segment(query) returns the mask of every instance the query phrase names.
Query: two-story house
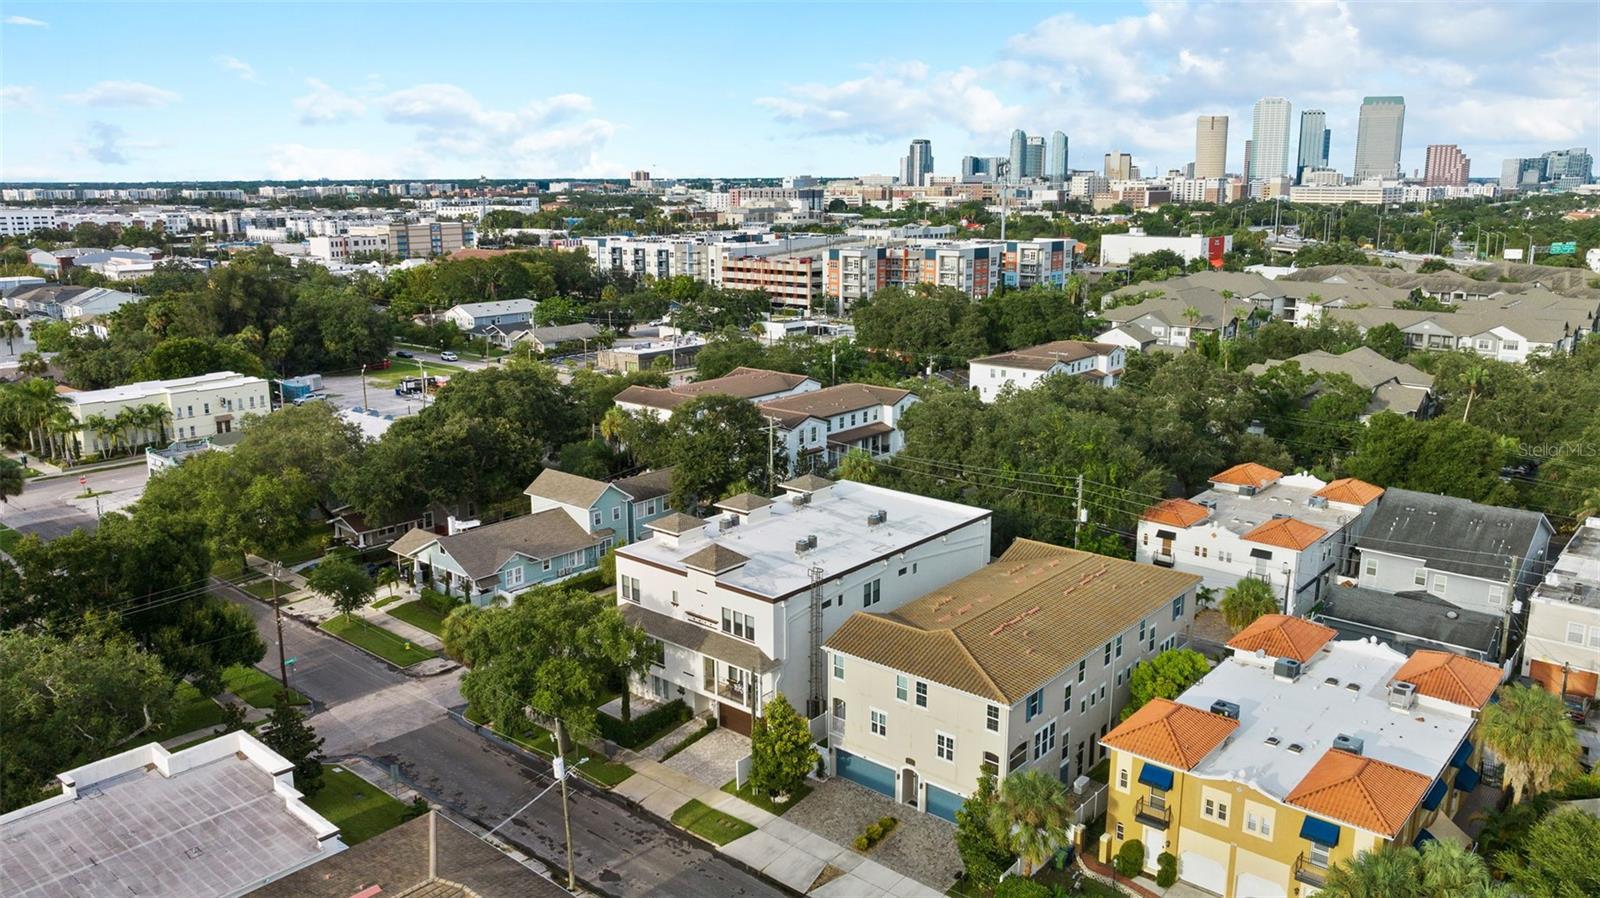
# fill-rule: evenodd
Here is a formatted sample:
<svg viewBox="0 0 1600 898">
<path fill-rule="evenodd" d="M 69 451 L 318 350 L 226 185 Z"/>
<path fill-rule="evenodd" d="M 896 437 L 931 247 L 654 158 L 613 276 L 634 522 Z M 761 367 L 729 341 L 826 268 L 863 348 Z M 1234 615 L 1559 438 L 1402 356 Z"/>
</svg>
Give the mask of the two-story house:
<svg viewBox="0 0 1600 898">
<path fill-rule="evenodd" d="M 509 331 L 528 324 L 532 319 L 537 303 L 531 299 L 511 299 L 483 302 L 457 304 L 444 313 L 445 320 L 452 322 L 462 331 L 469 332 L 494 326 L 503 331 Z"/>
<path fill-rule="evenodd" d="M 1163 851 L 1175 855 L 1180 880 L 1226 898 L 1276 898 L 1312 894 L 1324 885 L 1331 866 L 1387 844 L 1414 845 L 1434 838 L 1467 840 L 1451 819 L 1480 780 L 1481 754 L 1474 732 L 1478 715 L 1502 680 L 1499 667 L 1444 652 L 1421 651 L 1409 657 L 1385 645 L 1364 640 L 1334 641 L 1334 630 L 1297 618 L 1268 614 L 1229 640 L 1230 655 L 1175 701 L 1155 698 L 1102 739 L 1112 751 L 1106 837 L 1099 849 L 1115 854 L 1130 840 L 1141 841 L 1150 871 Z"/>
<path fill-rule="evenodd" d="M 810 376 L 740 366 L 722 377 L 665 388 L 657 388 L 635 385 L 623 389 L 614 399 L 615 405 L 627 412 L 652 415 L 665 421 L 677 407 L 700 397 L 711 395 L 732 396 L 759 404 L 801 393 L 821 390 L 821 383 Z"/>
<path fill-rule="evenodd" d="M 1600 699 L 1600 517 L 1590 517 L 1580 526 L 1537 588 L 1532 592 L 1524 642 L 1522 674 L 1556 694 L 1591 702 Z M 1587 724 L 1579 728 L 1579 740 L 1588 764 L 1600 763 L 1600 731 L 1594 722 L 1600 717 L 1600 709 L 1590 709 Z"/>
<path fill-rule="evenodd" d="M 1371 522 L 1355 542 L 1358 557 L 1357 586 L 1391 594 L 1425 592 L 1464 609 L 1500 615 L 1509 614 L 1513 600 L 1525 598 L 1547 569 L 1553 529 L 1543 513 L 1478 504 L 1464 499 L 1393 488 L 1383 497 Z"/>
<path fill-rule="evenodd" d="M 1063 340 L 975 359 L 969 361 L 969 383 L 984 402 L 993 402 L 1004 388 L 1012 386 L 1023 390 L 1036 385 L 1046 377 L 1056 375 L 1077 376 L 1097 385 L 1107 387 L 1115 385 L 1125 365 L 1127 349 L 1119 345 L 1072 340 Z"/>
<path fill-rule="evenodd" d="M 1242 463 L 1212 476 L 1210 488 L 1190 499 L 1168 499 L 1144 511 L 1137 527 L 1136 557 L 1139 561 L 1199 574 L 1209 589 L 1224 589 L 1250 576 L 1272 585 L 1286 613 L 1303 614 L 1316 604 L 1333 578 L 1343 572 L 1351 546 L 1366 526 L 1384 489 L 1350 478 L 1326 482 L 1306 473 L 1288 475 L 1255 463 Z"/>
<path fill-rule="evenodd" d="M 891 455 L 903 448 L 904 438 L 898 426 L 902 414 L 920 398 L 908 390 L 850 382 L 823 389 L 796 393 L 759 404 L 763 417 L 777 425 L 777 438 L 785 448 L 792 471 L 814 467 L 830 471 L 850 451 L 859 449 L 873 456 Z"/>
<path fill-rule="evenodd" d="M 814 718 L 820 711 L 826 690 L 822 650 L 824 642 L 855 609 L 890 610 L 983 566 L 989 555 L 991 511 L 869 485 L 806 475 L 783 484 L 784 495 L 771 499 L 747 493 L 717 503 L 718 516 L 708 520 L 675 513 L 646 523 L 653 536 L 616 549 L 618 601 L 625 618 L 644 629 L 661 646 L 654 667 L 630 686 L 641 694 L 662 699 L 682 697 L 697 714 L 714 713 L 723 724 L 745 734 L 769 697 L 779 691 Z"/>
<path fill-rule="evenodd" d="M 614 545 L 620 545 L 642 539 L 649 535 L 646 524 L 671 512 L 667 498 L 671 490 L 672 468 L 660 469 L 605 482 L 546 468 L 524 492 L 530 497 L 532 511 L 536 513 L 552 509 L 561 509 L 591 533 L 603 536 L 601 548 L 602 553 Z"/>
<path fill-rule="evenodd" d="M 1197 576 L 1019 538 L 996 562 L 890 611 L 856 610 L 828 640 L 829 749 L 836 774 L 948 821 L 976 787 L 983 764 L 1002 774 L 1037 768 L 1069 784 L 1097 761 L 1097 740 L 1114 726 L 1127 699 L 1129 674 L 1138 663 L 1186 638 L 1193 620 Z"/>
</svg>

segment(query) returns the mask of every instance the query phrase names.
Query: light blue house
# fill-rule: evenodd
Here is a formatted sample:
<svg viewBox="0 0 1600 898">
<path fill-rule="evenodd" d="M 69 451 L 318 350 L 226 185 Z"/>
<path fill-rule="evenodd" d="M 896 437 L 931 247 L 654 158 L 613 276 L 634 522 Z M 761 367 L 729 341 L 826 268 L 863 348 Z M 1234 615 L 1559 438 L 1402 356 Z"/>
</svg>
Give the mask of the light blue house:
<svg viewBox="0 0 1600 898">
<path fill-rule="evenodd" d="M 604 539 L 602 553 L 610 547 L 636 541 L 649 535 L 644 524 L 669 513 L 667 497 L 671 487 L 671 469 L 647 472 L 607 483 L 546 468 L 524 492 L 530 497 L 532 511 L 561 510 L 591 533 Z"/>
</svg>

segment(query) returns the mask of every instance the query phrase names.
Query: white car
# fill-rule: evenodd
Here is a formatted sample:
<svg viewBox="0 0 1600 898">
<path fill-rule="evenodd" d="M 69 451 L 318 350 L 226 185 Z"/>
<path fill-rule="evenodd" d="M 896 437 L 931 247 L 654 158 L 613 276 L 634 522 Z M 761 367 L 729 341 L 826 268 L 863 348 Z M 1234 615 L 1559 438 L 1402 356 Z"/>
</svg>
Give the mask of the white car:
<svg viewBox="0 0 1600 898">
<path fill-rule="evenodd" d="M 459 357 L 458 354 L 452 351 L 444 351 L 439 355 L 442 361 L 452 362 L 459 361 Z"/>
</svg>

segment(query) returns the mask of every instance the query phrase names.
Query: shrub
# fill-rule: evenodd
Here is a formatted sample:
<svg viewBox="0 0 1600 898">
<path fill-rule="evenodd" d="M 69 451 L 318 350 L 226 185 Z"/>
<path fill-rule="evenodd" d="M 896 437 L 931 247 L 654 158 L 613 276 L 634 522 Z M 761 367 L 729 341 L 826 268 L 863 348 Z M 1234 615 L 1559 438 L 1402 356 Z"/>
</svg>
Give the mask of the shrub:
<svg viewBox="0 0 1600 898">
<path fill-rule="evenodd" d="M 866 836 L 857 836 L 853 843 L 854 849 L 860 852 L 864 852 L 870 849 L 871 845 Z"/>
<path fill-rule="evenodd" d="M 886 833 L 892 830 L 898 823 L 897 818 L 890 816 L 885 816 L 878 821 L 879 827 Z"/>
<path fill-rule="evenodd" d="M 1145 849 L 1141 841 L 1136 838 L 1125 842 L 1113 860 L 1113 866 L 1118 874 L 1130 879 L 1137 876 L 1144 870 Z"/>
<path fill-rule="evenodd" d="M 594 570 L 567 579 L 561 582 L 560 586 L 576 589 L 580 589 L 587 592 L 595 592 L 613 585 L 607 582 L 601 570 Z"/>
<path fill-rule="evenodd" d="M 630 721 L 624 722 L 605 714 L 597 714 L 598 728 L 603 738 L 629 749 L 638 748 L 657 734 L 688 721 L 692 715 L 688 706 L 681 700 L 676 699 L 645 713 L 634 715 Z"/>
<path fill-rule="evenodd" d="M 1169 852 L 1162 852 L 1158 857 L 1158 870 L 1156 878 L 1157 885 L 1164 889 L 1169 888 L 1174 885 L 1177 880 L 1176 857 Z"/>
<path fill-rule="evenodd" d="M 420 600 L 426 605 L 441 615 L 448 615 L 459 603 L 456 598 L 435 590 L 430 587 L 423 587 L 419 593 Z"/>
<path fill-rule="evenodd" d="M 994 898 L 1050 898 L 1052 892 L 1044 884 L 1023 876 L 1011 876 L 999 882 L 993 892 Z"/>
<path fill-rule="evenodd" d="M 878 823 L 868 824 L 865 830 L 865 836 L 869 843 L 875 843 L 881 839 L 883 835 L 883 829 Z"/>
</svg>

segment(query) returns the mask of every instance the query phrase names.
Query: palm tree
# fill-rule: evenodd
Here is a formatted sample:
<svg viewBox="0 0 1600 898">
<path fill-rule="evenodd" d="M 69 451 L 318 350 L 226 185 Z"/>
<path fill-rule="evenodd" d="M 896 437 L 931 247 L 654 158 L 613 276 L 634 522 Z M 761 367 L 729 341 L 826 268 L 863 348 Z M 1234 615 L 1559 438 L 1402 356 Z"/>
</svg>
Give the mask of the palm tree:
<svg viewBox="0 0 1600 898">
<path fill-rule="evenodd" d="M 1454 842 L 1435 840 L 1424 844 L 1421 850 L 1422 894 L 1426 898 L 1456 898 L 1480 893 L 1490 885 L 1490 876 L 1484 857 Z"/>
<path fill-rule="evenodd" d="M 164 443 L 166 439 L 166 426 L 172 415 L 171 410 L 163 405 L 155 403 L 147 403 L 136 408 L 139 425 L 146 435 L 145 443 L 157 442 Z"/>
<path fill-rule="evenodd" d="M 1391 843 L 1375 850 L 1362 852 L 1347 860 L 1338 863 L 1329 870 L 1325 884 L 1318 894 L 1329 898 L 1418 898 L 1421 894 L 1421 864 L 1418 852 L 1410 847 L 1395 845 Z"/>
<path fill-rule="evenodd" d="M 1198 323 L 1202 316 L 1202 314 L 1195 306 L 1191 305 L 1186 307 L 1181 313 L 1183 318 L 1188 322 L 1191 327 Z"/>
<path fill-rule="evenodd" d="M 380 588 L 389 587 L 391 598 L 394 594 L 399 580 L 397 569 L 394 565 L 384 565 L 377 571 L 375 579 L 376 585 Z"/>
<path fill-rule="evenodd" d="M 1002 782 L 988 823 L 998 843 L 1022 859 L 1024 876 L 1030 876 L 1064 843 L 1070 810 L 1061 782 L 1056 778 L 1035 769 L 1009 775 Z"/>
<path fill-rule="evenodd" d="M 76 454 L 77 445 L 76 435 L 82 427 L 64 403 L 62 405 L 52 405 L 49 416 L 45 422 L 45 427 L 54 445 L 59 447 L 59 456 L 71 464 Z"/>
<path fill-rule="evenodd" d="M 0 504 L 4 503 L 12 496 L 19 495 L 23 490 L 25 479 L 25 471 L 22 465 L 8 458 L 0 458 Z"/>
<path fill-rule="evenodd" d="M 8 354 L 15 352 L 14 347 L 14 340 L 19 337 L 23 336 L 23 330 L 20 324 L 16 321 L 12 319 L 7 319 L 0 322 L 0 337 L 3 337 L 6 341 L 8 349 Z"/>
<path fill-rule="evenodd" d="M 1462 372 L 1463 383 L 1468 387 L 1468 395 L 1464 410 L 1462 421 L 1466 423 L 1474 398 L 1483 387 L 1487 376 L 1487 370 L 1483 364 L 1474 362 Z"/>
<path fill-rule="evenodd" d="M 851 448 L 841 461 L 838 471 L 838 478 L 861 483 L 872 483 L 876 482 L 878 475 L 877 465 L 872 458 L 865 450 Z"/>
<path fill-rule="evenodd" d="M 116 427 L 112 419 L 102 414 L 95 414 L 84 417 L 83 427 L 97 438 L 96 451 L 106 455 L 111 441 L 110 437 Z"/>
<path fill-rule="evenodd" d="M 48 363 L 41 354 L 35 351 L 28 351 L 18 356 L 18 372 L 29 377 L 37 377 L 48 370 Z"/>
<path fill-rule="evenodd" d="M 1228 626 L 1236 632 L 1244 628 L 1261 616 L 1279 611 L 1278 598 L 1270 583 L 1255 577 L 1247 577 L 1225 590 L 1220 607 Z"/>
<path fill-rule="evenodd" d="M 1504 766 L 1504 779 L 1513 789 L 1514 803 L 1520 803 L 1526 796 L 1548 790 L 1554 784 L 1577 770 L 1579 749 L 1573 725 L 1568 718 L 1561 698 L 1539 687 L 1510 684 L 1498 689 L 1499 702 L 1488 705 L 1482 713 L 1479 727 L 1484 745 L 1498 757 Z"/>
<path fill-rule="evenodd" d="M 132 447 L 131 431 L 138 426 L 137 421 L 137 411 L 131 407 L 126 407 L 119 410 L 112 419 L 119 443 L 126 447 Z"/>
</svg>

